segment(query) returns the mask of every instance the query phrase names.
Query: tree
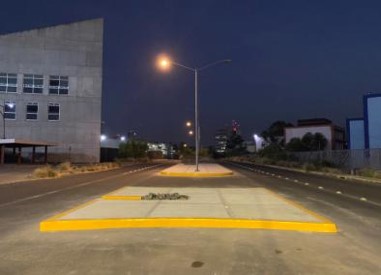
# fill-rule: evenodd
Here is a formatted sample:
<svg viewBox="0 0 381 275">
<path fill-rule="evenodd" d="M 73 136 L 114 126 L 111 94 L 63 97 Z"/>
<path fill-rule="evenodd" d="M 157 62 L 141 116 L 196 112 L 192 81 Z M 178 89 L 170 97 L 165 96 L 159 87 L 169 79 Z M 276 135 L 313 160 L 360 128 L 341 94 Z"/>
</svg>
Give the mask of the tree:
<svg viewBox="0 0 381 275">
<path fill-rule="evenodd" d="M 312 148 L 315 150 L 324 150 L 328 144 L 328 140 L 320 133 L 316 133 L 315 132 L 313 141 L 312 146 Z"/>
<path fill-rule="evenodd" d="M 320 133 L 318 133 L 312 134 L 311 132 L 307 132 L 301 139 L 299 138 L 292 138 L 289 143 L 286 144 L 286 149 L 290 151 L 317 151 L 324 150 L 326 147 L 328 143 L 327 139 Z"/>
<path fill-rule="evenodd" d="M 286 145 L 286 150 L 291 151 L 298 152 L 303 151 L 307 151 L 307 149 L 305 145 L 300 138 L 292 138 Z"/>
<path fill-rule="evenodd" d="M 235 133 L 237 132 L 232 131 L 231 135 L 228 138 L 226 146 L 227 150 L 227 153 L 231 155 L 238 155 L 243 153 L 247 150 L 246 149 L 244 145 L 244 141 L 240 134 Z"/>
<path fill-rule="evenodd" d="M 142 158 L 147 156 L 148 145 L 145 141 L 137 140 L 131 139 L 133 140 L 129 140 L 125 143 L 121 143 L 119 147 L 119 157 L 126 158 Z"/>
<path fill-rule="evenodd" d="M 284 143 L 284 128 L 293 126 L 292 124 L 284 121 L 277 121 L 273 123 L 272 123 L 268 129 L 262 132 L 261 136 L 270 144 L 276 144 L 283 145 Z"/>
</svg>

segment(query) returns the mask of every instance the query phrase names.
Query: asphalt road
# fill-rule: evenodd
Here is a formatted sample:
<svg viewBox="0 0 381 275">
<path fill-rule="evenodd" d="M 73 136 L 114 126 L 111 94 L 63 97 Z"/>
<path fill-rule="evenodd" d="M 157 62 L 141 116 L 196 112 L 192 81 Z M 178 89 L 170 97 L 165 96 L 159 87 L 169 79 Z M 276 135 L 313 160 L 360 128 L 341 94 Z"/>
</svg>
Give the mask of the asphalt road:
<svg viewBox="0 0 381 275">
<path fill-rule="evenodd" d="M 284 170 L 265 170 L 270 174 L 265 174 L 263 167 L 243 167 L 231 164 L 225 165 L 238 173 L 232 177 L 206 179 L 196 178 L 177 178 L 157 176 L 157 172 L 165 167 L 148 167 L 144 165 L 105 172 L 67 177 L 61 179 L 18 183 L 0 186 L 0 274 L 377 274 L 381 268 L 381 222 L 379 202 L 379 187 L 361 183 L 351 182 L 350 189 L 343 189 L 346 185 L 339 180 L 296 173 L 278 177 Z M 245 188 L 266 187 L 313 210 L 333 220 L 339 226 L 339 233 L 335 234 L 286 231 L 227 229 L 127 229 L 72 232 L 41 233 L 38 229 L 39 222 L 54 215 L 126 185 L 136 186 L 219 187 L 241 187 Z M 352 190 L 362 194 L 350 193 L 350 196 L 340 196 L 336 192 L 339 186 L 344 194 Z M 360 200 L 358 196 L 366 196 L 367 200 Z M 309 185 L 303 184 L 308 181 Z"/>
</svg>

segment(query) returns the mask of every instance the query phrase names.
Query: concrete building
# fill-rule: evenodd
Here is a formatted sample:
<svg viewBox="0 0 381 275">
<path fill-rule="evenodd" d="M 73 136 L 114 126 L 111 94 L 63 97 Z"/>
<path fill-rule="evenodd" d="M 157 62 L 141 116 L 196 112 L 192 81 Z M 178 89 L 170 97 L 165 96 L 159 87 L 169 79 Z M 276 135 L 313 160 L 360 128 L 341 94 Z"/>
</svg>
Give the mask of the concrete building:
<svg viewBox="0 0 381 275">
<path fill-rule="evenodd" d="M 355 118 L 347 119 L 348 145 L 349 149 L 381 149 L 381 94 L 370 93 L 363 96 L 363 108 L 364 118 Z"/>
<path fill-rule="evenodd" d="M 6 138 L 10 138 L 48 142 L 57 145 L 49 149 L 48 160 L 52 162 L 68 160 L 75 162 L 99 162 L 100 152 L 101 104 L 102 90 L 103 23 L 103 19 L 96 19 L 14 33 L 0 35 L 0 105 L 4 106 L 3 110 L 6 126 Z"/>
<path fill-rule="evenodd" d="M 285 127 L 285 143 L 287 144 L 293 138 L 302 138 L 305 134 L 310 133 L 314 134 L 316 133 L 320 133 L 326 138 L 328 142 L 326 148 L 328 150 L 340 150 L 344 149 L 345 145 L 344 129 L 340 127 L 333 124 L 330 120 L 323 118 L 317 118 L 313 119 L 306 119 L 298 120 L 296 127 Z"/>
</svg>

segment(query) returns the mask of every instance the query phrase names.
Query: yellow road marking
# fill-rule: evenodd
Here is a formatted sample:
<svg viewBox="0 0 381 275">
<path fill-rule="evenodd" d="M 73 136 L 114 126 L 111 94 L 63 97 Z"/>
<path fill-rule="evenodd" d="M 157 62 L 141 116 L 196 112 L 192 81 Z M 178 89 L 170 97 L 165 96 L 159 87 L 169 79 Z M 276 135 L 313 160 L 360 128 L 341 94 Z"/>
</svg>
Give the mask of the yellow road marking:
<svg viewBox="0 0 381 275">
<path fill-rule="evenodd" d="M 82 220 L 47 220 L 40 223 L 40 231 L 44 232 L 55 231 L 89 230 L 124 228 L 230 228 L 253 229 L 286 230 L 288 230 L 333 233 L 337 232 L 335 224 L 329 223 L 299 222 L 281 221 L 259 220 L 235 219 L 223 219 L 201 218 L 145 218 L 143 219 L 104 219 Z"/>
<path fill-rule="evenodd" d="M 101 197 L 103 198 L 101 199 L 110 200 L 141 200 L 142 196 L 130 195 L 125 196 L 123 195 L 105 195 Z"/>
<path fill-rule="evenodd" d="M 224 172 L 210 172 L 212 173 L 204 172 L 175 172 L 165 171 L 165 170 L 160 172 L 160 175 L 166 176 L 181 177 L 219 177 L 232 176 L 233 174 L 233 172 L 232 171 Z"/>
</svg>

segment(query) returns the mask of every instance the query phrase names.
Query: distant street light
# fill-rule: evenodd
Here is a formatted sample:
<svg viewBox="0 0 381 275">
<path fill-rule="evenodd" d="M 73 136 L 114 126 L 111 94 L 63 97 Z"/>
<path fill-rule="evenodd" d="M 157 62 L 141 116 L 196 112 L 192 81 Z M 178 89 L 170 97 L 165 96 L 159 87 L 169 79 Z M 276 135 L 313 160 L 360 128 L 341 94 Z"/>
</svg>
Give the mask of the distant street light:
<svg viewBox="0 0 381 275">
<path fill-rule="evenodd" d="M 123 143 L 126 139 L 126 137 L 125 136 L 121 136 L 120 139 Z"/>
<path fill-rule="evenodd" d="M 189 127 L 193 124 L 189 121 L 187 121 L 186 124 L 187 127 Z"/>
<path fill-rule="evenodd" d="M 189 135 L 193 135 L 195 133 L 191 130 L 187 133 L 189 133 Z"/>
<path fill-rule="evenodd" d="M 107 138 L 107 136 L 105 135 L 101 135 L 100 138 L 101 141 L 105 141 Z"/>
<path fill-rule="evenodd" d="M 161 55 L 157 60 L 157 64 L 160 69 L 164 71 L 170 70 L 171 66 L 174 65 L 193 72 L 194 74 L 194 90 L 195 112 L 195 145 L 196 149 L 195 158 L 195 163 L 196 167 L 195 171 L 198 172 L 199 170 L 199 147 L 201 135 L 200 134 L 200 129 L 198 115 L 198 73 L 201 71 L 218 64 L 225 63 L 229 63 L 232 61 L 229 59 L 225 59 L 216 61 L 208 64 L 199 68 L 195 68 L 189 67 L 173 61 L 166 55 Z M 188 133 L 192 132 L 193 136 L 193 130 Z"/>
</svg>

